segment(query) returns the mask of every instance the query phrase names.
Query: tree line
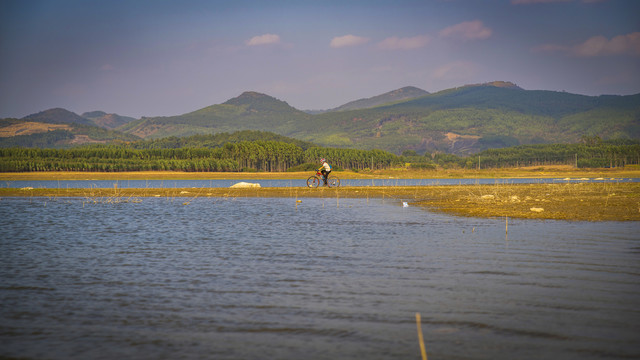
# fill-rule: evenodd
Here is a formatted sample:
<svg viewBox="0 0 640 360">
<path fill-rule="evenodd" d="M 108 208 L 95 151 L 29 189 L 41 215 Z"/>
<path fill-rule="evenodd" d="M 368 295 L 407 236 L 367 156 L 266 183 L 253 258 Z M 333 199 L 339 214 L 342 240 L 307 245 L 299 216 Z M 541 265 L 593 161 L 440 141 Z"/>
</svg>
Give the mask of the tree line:
<svg viewBox="0 0 640 360">
<path fill-rule="evenodd" d="M 312 147 L 305 150 L 294 144 L 276 141 L 260 141 L 231 142 L 216 148 L 197 147 L 173 148 L 150 148 L 138 149 L 123 145 L 93 145 L 67 149 L 15 148 L 0 148 L 0 172 L 59 171 L 151 171 L 155 170 L 194 171 L 256 171 L 281 172 L 306 164 L 313 164 L 319 166 L 319 159 L 323 157 L 328 159 L 335 168 L 362 169 L 369 168 L 382 169 L 401 165 L 401 158 L 391 153 L 378 150 L 361 150 Z"/>
<path fill-rule="evenodd" d="M 311 170 L 319 166 L 319 158 L 327 158 L 335 169 L 349 169 L 354 171 L 387 169 L 407 165 L 414 169 L 457 168 L 485 168 L 554 165 L 571 165 L 579 167 L 617 167 L 640 164 L 640 142 L 632 140 L 603 141 L 589 138 L 577 144 L 558 144 L 526 145 L 488 150 L 464 157 L 446 153 L 420 154 L 410 150 L 399 156 L 382 150 L 365 150 L 321 147 L 313 146 L 304 148 L 290 142 L 266 140 L 229 142 L 217 147 L 180 147 L 160 148 L 158 142 L 150 142 L 144 146 L 128 144 L 90 145 L 65 149 L 12 147 L 0 149 L 0 172 L 59 171 L 157 171 L 222 172 L 255 171 L 278 172 L 297 170 Z M 170 140 L 171 145 L 175 145 L 175 140 Z"/>
<path fill-rule="evenodd" d="M 431 154 L 427 160 L 446 167 L 454 166 L 468 168 L 482 168 L 515 167 L 553 165 L 570 165 L 580 168 L 592 168 L 621 167 L 640 164 L 640 142 L 633 140 L 618 140 L 587 142 L 583 142 L 575 144 L 547 144 L 523 145 L 505 148 L 490 149 L 464 157 L 460 157 L 450 154 Z"/>
</svg>

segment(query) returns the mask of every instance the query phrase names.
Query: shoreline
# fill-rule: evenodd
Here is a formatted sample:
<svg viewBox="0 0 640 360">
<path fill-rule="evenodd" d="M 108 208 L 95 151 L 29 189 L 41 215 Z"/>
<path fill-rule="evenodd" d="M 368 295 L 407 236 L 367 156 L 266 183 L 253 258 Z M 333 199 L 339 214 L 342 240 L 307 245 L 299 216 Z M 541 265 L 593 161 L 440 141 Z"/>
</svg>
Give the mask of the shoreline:
<svg viewBox="0 0 640 360">
<path fill-rule="evenodd" d="M 0 188 L 0 204 L 3 197 L 43 197 L 47 198 L 70 197 L 84 198 L 89 203 L 138 202 L 147 197 L 168 198 L 185 198 L 185 205 L 194 199 L 201 197 L 237 198 L 242 197 L 261 197 L 318 198 L 336 199 L 339 204 L 339 198 L 389 198 L 399 202 L 407 202 L 412 206 L 421 206 L 433 211 L 454 215 L 486 218 L 503 217 L 526 219 L 588 221 L 640 221 L 640 183 L 627 183 L 605 182 L 601 183 L 504 184 L 480 185 L 391 186 L 324 188 L 313 189 L 304 187 L 273 188 L 269 187 L 253 188 L 123 188 L 59 189 L 34 189 Z"/>
<path fill-rule="evenodd" d="M 343 179 L 417 179 L 421 178 L 430 179 L 437 179 L 458 178 L 462 179 L 475 178 L 619 178 L 640 178 L 640 167 L 624 168 L 614 168 L 580 169 L 569 166 L 539 166 L 537 167 L 486 169 L 475 170 L 461 169 L 418 170 L 400 169 L 394 169 L 367 171 L 334 171 L 333 174 Z M 197 180 L 236 180 L 305 179 L 314 174 L 314 171 L 294 172 L 189 172 L 167 171 L 113 172 L 69 172 L 58 171 L 54 172 L 0 172 L 0 181 L 37 180 Z"/>
</svg>

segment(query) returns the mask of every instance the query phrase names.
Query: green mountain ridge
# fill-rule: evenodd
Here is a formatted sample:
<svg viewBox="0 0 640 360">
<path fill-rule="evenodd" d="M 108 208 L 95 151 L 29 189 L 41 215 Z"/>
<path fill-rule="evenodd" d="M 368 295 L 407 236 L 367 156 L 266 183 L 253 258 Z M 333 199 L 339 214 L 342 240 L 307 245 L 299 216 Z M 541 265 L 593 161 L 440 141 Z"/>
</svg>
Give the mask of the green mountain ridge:
<svg viewBox="0 0 640 360">
<path fill-rule="evenodd" d="M 128 117 L 111 135 L 124 133 L 131 138 L 155 139 L 236 132 L 245 130 L 264 131 L 324 146 L 370 150 L 379 149 L 399 154 L 405 150 L 467 154 L 487 149 L 529 144 L 578 142 L 583 136 L 598 136 L 603 139 L 640 139 L 640 94 L 624 96 L 608 95 L 590 96 L 543 90 L 525 90 L 510 82 L 498 81 L 489 83 L 468 85 L 414 97 L 424 91 L 417 88 L 406 87 L 372 98 L 357 100 L 343 105 L 342 109 L 313 115 L 292 107 L 286 102 L 265 94 L 250 91 L 224 102 L 181 115 L 161 117 L 146 117 L 136 120 Z M 52 108 L 53 121 L 67 123 L 74 119 L 80 122 L 101 120 L 108 114 L 101 112 L 86 113 L 82 116 Z M 40 113 L 30 117 L 43 120 L 44 114 Z"/>
<path fill-rule="evenodd" d="M 20 146 L 25 147 L 56 148 L 95 143 L 104 143 L 116 141 L 132 141 L 141 140 L 137 136 L 112 130 L 116 127 L 135 119 L 97 111 L 83 114 L 82 116 L 62 108 L 53 108 L 18 119 L 0 119 L 0 130 L 12 128 L 17 128 L 17 136 L 0 136 L 0 147 L 9 147 Z M 59 128 L 52 130 L 46 124 L 56 124 Z M 60 129 L 60 125 L 65 126 Z"/>
<path fill-rule="evenodd" d="M 86 112 L 81 115 L 83 118 L 91 120 L 93 125 L 107 129 L 115 129 L 124 125 L 132 121 L 135 121 L 136 119 L 131 117 L 121 116 L 117 114 L 112 113 L 108 113 L 101 111 L 95 111 L 91 112 Z"/>
<path fill-rule="evenodd" d="M 315 111 L 306 111 L 307 113 L 314 114 L 318 114 L 330 112 L 341 111 L 354 110 L 370 108 L 386 104 L 412 99 L 429 94 L 427 91 L 411 86 L 407 86 L 402 88 L 369 98 L 365 98 L 349 102 L 338 107 L 329 110 Z"/>
</svg>

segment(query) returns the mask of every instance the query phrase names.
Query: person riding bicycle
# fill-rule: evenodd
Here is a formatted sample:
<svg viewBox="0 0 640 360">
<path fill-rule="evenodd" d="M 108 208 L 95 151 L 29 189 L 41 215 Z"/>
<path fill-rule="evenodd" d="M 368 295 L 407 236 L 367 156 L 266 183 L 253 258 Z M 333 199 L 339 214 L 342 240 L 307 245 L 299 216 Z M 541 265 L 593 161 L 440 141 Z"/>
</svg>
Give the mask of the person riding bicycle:
<svg viewBox="0 0 640 360">
<path fill-rule="evenodd" d="M 328 185 L 327 184 L 328 175 L 331 173 L 332 167 L 327 163 L 326 159 L 322 158 L 320 160 L 321 164 L 322 164 L 320 168 L 317 169 L 317 171 L 321 171 L 323 178 L 324 186 Z"/>
</svg>

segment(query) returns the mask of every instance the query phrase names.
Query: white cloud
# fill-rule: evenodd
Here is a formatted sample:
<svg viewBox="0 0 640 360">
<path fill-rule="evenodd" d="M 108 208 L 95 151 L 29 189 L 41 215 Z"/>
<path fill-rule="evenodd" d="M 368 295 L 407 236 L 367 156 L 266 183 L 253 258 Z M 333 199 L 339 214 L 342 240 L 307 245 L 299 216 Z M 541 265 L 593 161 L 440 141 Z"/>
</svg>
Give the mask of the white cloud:
<svg viewBox="0 0 640 360">
<path fill-rule="evenodd" d="M 419 36 L 402 38 L 394 37 L 390 37 L 377 44 L 380 49 L 391 50 L 407 50 L 421 48 L 427 45 L 430 41 L 430 37 L 426 35 L 421 35 Z"/>
<path fill-rule="evenodd" d="M 582 43 L 574 46 L 565 46 L 554 44 L 546 44 L 534 48 L 533 51 L 538 52 L 561 52 L 580 57 L 593 57 L 617 55 L 627 55 L 640 56 L 640 31 L 628 34 L 616 36 L 611 39 L 601 36 L 594 36 Z"/>
<path fill-rule="evenodd" d="M 589 39 L 583 43 L 574 47 L 571 52 L 576 56 L 587 57 L 613 55 L 628 54 L 640 56 L 640 32 L 635 32 L 629 34 L 616 36 L 610 40 L 603 36 L 596 36 Z"/>
<path fill-rule="evenodd" d="M 337 48 L 353 46 L 361 45 L 370 42 L 368 38 L 357 36 L 349 34 L 344 36 L 335 37 L 331 40 L 330 45 L 333 48 Z"/>
<path fill-rule="evenodd" d="M 473 77 L 476 73 L 477 66 L 473 63 L 468 61 L 457 61 L 450 63 L 446 64 L 434 70 L 433 77 L 437 79 L 452 79 L 464 81 L 469 79 Z"/>
<path fill-rule="evenodd" d="M 492 30 L 488 28 L 479 20 L 475 20 L 473 21 L 463 22 L 459 24 L 448 27 L 440 31 L 439 34 L 442 38 L 443 37 L 455 38 L 463 40 L 481 40 L 489 38 L 492 34 Z"/>
<path fill-rule="evenodd" d="M 267 45 L 272 44 L 276 44 L 280 43 L 280 39 L 279 35 L 273 34 L 265 34 L 257 36 L 256 36 L 247 41 L 246 44 L 249 46 Z"/>
</svg>

